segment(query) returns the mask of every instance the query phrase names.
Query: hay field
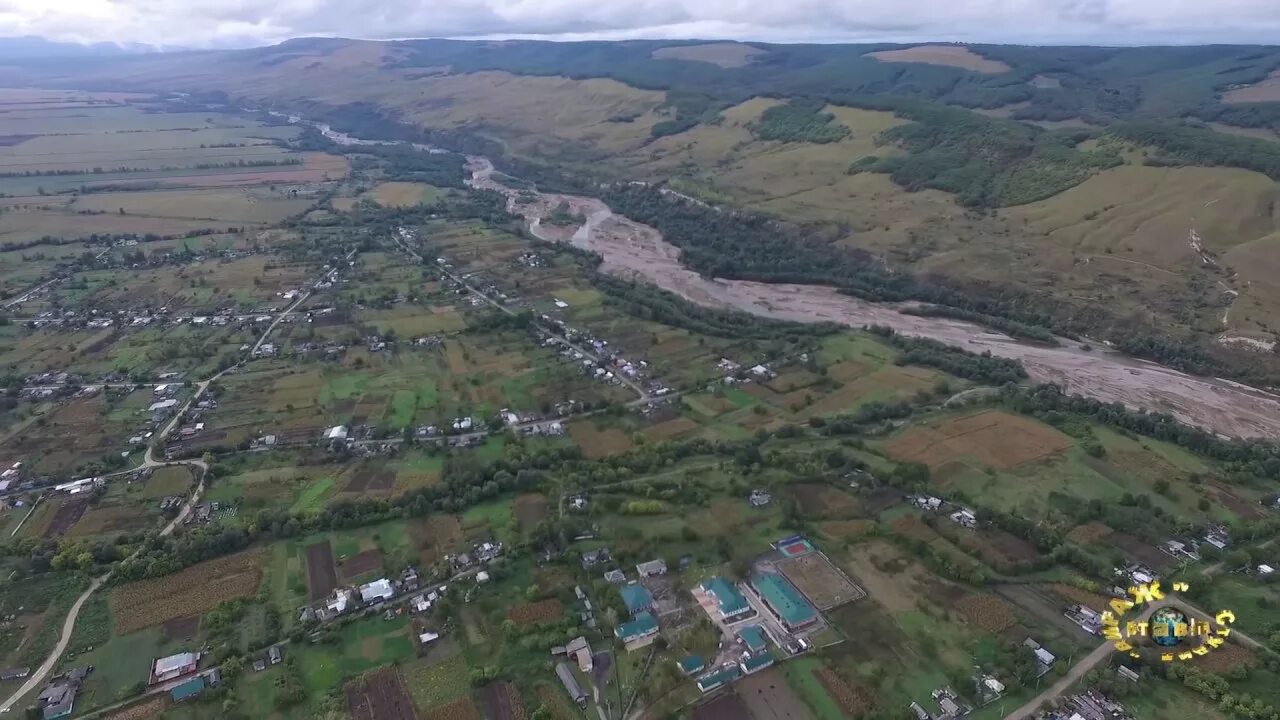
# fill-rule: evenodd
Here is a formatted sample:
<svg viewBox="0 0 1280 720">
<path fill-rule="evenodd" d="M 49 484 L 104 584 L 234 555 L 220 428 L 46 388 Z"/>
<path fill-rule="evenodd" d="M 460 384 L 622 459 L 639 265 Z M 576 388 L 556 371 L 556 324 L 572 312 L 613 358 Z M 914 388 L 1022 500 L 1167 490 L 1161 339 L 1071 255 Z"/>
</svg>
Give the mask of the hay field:
<svg viewBox="0 0 1280 720">
<path fill-rule="evenodd" d="M 998 74 L 1013 70 L 1010 66 L 1001 61 L 985 58 L 963 46 L 941 45 L 922 45 L 909 48 L 868 53 L 867 56 L 882 62 L 919 63 L 954 67 L 985 74 Z"/>
<path fill-rule="evenodd" d="M 933 425 L 915 426 L 886 443 L 886 448 L 892 457 L 903 461 L 920 462 L 935 468 L 954 462 L 972 461 L 987 468 L 1010 469 L 1058 453 L 1074 445 L 1074 440 L 1056 430 L 1033 420 L 999 411 L 984 411 L 976 414 L 949 419 Z"/>
<path fill-rule="evenodd" d="M 651 53 L 653 59 L 679 60 L 709 63 L 724 68 L 732 68 L 743 67 L 753 62 L 756 57 L 767 52 L 753 46 L 735 42 L 710 43 L 659 48 Z"/>
<path fill-rule="evenodd" d="M 407 182 L 386 182 L 376 185 L 369 193 L 369 197 L 379 205 L 393 207 L 409 207 L 434 201 L 440 196 L 440 189 L 427 183 Z"/>
<path fill-rule="evenodd" d="M 264 190 L 222 189 L 184 189 L 113 193 L 97 193 L 79 197 L 71 205 L 72 210 L 144 216 L 148 217 L 192 219 L 214 222 L 273 224 L 307 209 L 312 203 L 307 199 L 290 198 Z"/>
<path fill-rule="evenodd" d="M 1229 104 L 1236 103 L 1256 103 L 1280 101 L 1280 69 L 1274 71 L 1265 79 L 1253 84 L 1233 89 L 1222 95 L 1222 101 Z"/>
</svg>

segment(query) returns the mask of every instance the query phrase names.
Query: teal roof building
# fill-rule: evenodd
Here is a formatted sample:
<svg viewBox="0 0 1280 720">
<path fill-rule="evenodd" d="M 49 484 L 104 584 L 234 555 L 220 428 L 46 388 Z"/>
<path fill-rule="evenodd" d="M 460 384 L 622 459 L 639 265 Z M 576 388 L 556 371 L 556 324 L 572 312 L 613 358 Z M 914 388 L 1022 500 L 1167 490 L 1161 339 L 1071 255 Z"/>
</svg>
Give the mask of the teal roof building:
<svg viewBox="0 0 1280 720">
<path fill-rule="evenodd" d="M 197 676 L 174 687 L 170 691 L 171 697 L 175 703 L 184 701 L 195 697 L 201 694 L 205 688 L 205 682 L 203 677 Z"/>
<path fill-rule="evenodd" d="M 678 661 L 678 665 L 684 674 L 689 675 L 699 672 L 705 668 L 705 660 L 699 655 L 694 655 L 690 655 Z"/>
<path fill-rule="evenodd" d="M 697 685 L 700 690 L 705 693 L 715 689 L 733 681 L 741 677 L 741 671 L 738 665 L 728 665 L 728 666 L 700 677 L 697 681 Z"/>
<path fill-rule="evenodd" d="M 620 593 L 629 613 L 633 616 L 640 612 L 652 609 L 654 602 L 652 595 L 644 586 L 637 583 L 631 583 L 620 587 Z"/>
<path fill-rule="evenodd" d="M 747 674 L 750 674 L 767 667 L 773 664 L 774 658 L 768 650 L 755 654 L 745 659 L 740 663 L 742 671 Z"/>
<path fill-rule="evenodd" d="M 633 620 L 618 626 L 615 630 L 615 635 L 624 642 L 630 642 L 658 633 L 658 622 L 650 612 L 645 611 L 637 614 Z"/>
<path fill-rule="evenodd" d="M 759 652 L 766 649 L 766 637 L 762 628 L 758 625 L 753 624 L 742 628 L 738 632 L 738 636 L 744 643 L 749 651 L 753 653 Z"/>
<path fill-rule="evenodd" d="M 815 608 L 781 575 L 773 573 L 763 573 L 752 579 L 752 586 L 778 618 L 790 629 L 804 627 L 818 620 L 818 614 Z"/>
<path fill-rule="evenodd" d="M 741 616 L 745 616 L 752 612 L 752 608 L 742 594 L 732 583 L 720 576 L 716 576 L 704 581 L 700 586 L 704 592 L 712 596 L 716 602 L 718 610 L 726 620 Z"/>
</svg>

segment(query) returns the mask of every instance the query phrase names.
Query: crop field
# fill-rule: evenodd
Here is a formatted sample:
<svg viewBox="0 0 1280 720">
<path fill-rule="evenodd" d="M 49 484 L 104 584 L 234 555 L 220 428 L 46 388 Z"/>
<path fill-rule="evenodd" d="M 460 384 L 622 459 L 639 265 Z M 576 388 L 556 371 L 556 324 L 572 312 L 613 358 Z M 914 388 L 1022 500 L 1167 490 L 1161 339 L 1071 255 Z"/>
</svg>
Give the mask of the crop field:
<svg viewBox="0 0 1280 720">
<path fill-rule="evenodd" d="M 896 459 L 913 462 L 920 462 L 935 468 L 954 462 L 972 461 L 984 467 L 1011 469 L 1062 451 L 1075 444 L 1071 438 L 1035 421 L 998 411 L 986 411 L 975 414 L 946 420 L 934 425 L 915 426 L 887 443 L 886 450 Z"/>
<path fill-rule="evenodd" d="M 303 211 L 311 205 L 312 200 L 287 197 L 280 191 L 265 189 L 180 189 L 113 193 L 105 192 L 82 196 L 70 206 L 73 211 L 90 213 L 95 212 L 154 217 L 200 220 L 225 224 L 274 224 Z"/>
<path fill-rule="evenodd" d="M 552 598 L 531 603 L 526 603 L 512 607 L 508 610 L 507 617 L 518 626 L 531 625 L 547 622 L 552 622 L 563 616 L 564 610 L 559 600 Z"/>
<path fill-rule="evenodd" d="M 461 655 L 455 655 L 447 659 L 433 663 L 416 661 L 403 668 L 410 692 L 416 705 L 421 708 L 431 717 L 434 710 L 455 701 L 466 698 L 469 692 L 468 667 L 466 659 Z"/>
<path fill-rule="evenodd" d="M 420 204 L 432 202 L 438 198 L 442 192 L 439 188 L 425 183 L 405 182 L 386 182 L 377 184 L 369 193 L 370 198 L 380 205 L 392 207 L 408 207 Z"/>
<path fill-rule="evenodd" d="M 956 609 L 971 623 L 986 631 L 993 633 L 999 633 L 1013 626 L 1017 620 L 1016 615 L 1011 605 L 992 595 L 974 593 L 966 595 L 956 603 Z"/>
<path fill-rule="evenodd" d="M 626 432 L 617 428 L 602 428 L 589 419 L 569 423 L 568 428 L 569 435 L 582 449 L 584 456 L 590 459 L 597 459 L 620 454 L 630 450 L 632 446 L 632 441 Z"/>
<path fill-rule="evenodd" d="M 752 716 L 738 694 L 731 692 L 721 694 L 715 698 L 696 707 L 693 712 L 693 719 L 698 720 L 741 720 Z"/>
<path fill-rule="evenodd" d="M 306 546 L 308 592 L 312 600 L 318 600 L 327 596 L 337 585 L 337 580 L 333 554 L 329 541 L 325 541 Z"/>
<path fill-rule="evenodd" d="M 42 474 L 70 475 L 85 462 L 101 460 L 104 455 L 116 453 L 143 418 L 137 412 L 145 408 L 151 393 L 143 390 L 121 399 L 109 400 L 101 396 L 40 404 L 22 421 L 0 431 L 0 457 L 7 462 L 23 460 L 31 471 Z"/>
<path fill-rule="evenodd" d="M 823 554 L 818 551 L 807 555 L 788 559 L 778 563 L 777 567 L 788 580 L 812 603 L 820 610 L 826 611 L 843 604 L 866 597 L 866 593 L 856 585 Z"/>
<path fill-rule="evenodd" d="M 857 499 L 849 493 L 826 484 L 796 484 L 791 489 L 799 509 L 805 516 L 822 519 L 857 517 L 863 514 L 861 506 Z"/>
<path fill-rule="evenodd" d="M 549 501 L 545 495 L 537 494 L 525 494 L 516 498 L 513 511 L 522 532 L 529 532 L 540 522 L 547 517 L 549 510 Z"/>
<path fill-rule="evenodd" d="M 528 720 L 528 715 L 517 687 L 511 683 L 503 682 L 493 682 L 483 688 L 482 697 L 485 716 L 490 720 Z"/>
<path fill-rule="evenodd" d="M 366 675 L 345 685 L 344 690 L 348 716 L 354 720 L 416 720 L 416 713 L 398 670 L 390 667 Z"/>
<path fill-rule="evenodd" d="M 742 698 L 754 720 L 788 720 L 805 717 L 809 715 L 806 705 L 792 690 L 778 667 L 773 667 L 766 670 L 745 676 L 734 684 L 734 692 Z"/>
<path fill-rule="evenodd" d="M 110 600 L 115 632 L 121 635 L 130 633 L 180 617 L 204 614 L 225 600 L 255 595 L 263 576 L 264 551 L 254 550 L 207 561 L 163 577 L 132 582 L 115 588 L 111 591 Z"/>
<path fill-rule="evenodd" d="M 904 49 L 873 52 L 867 55 L 883 62 L 921 63 L 954 67 L 986 74 L 995 74 L 1007 72 L 1013 68 L 1000 61 L 987 59 L 963 46 L 937 45 L 922 45 Z"/>
</svg>

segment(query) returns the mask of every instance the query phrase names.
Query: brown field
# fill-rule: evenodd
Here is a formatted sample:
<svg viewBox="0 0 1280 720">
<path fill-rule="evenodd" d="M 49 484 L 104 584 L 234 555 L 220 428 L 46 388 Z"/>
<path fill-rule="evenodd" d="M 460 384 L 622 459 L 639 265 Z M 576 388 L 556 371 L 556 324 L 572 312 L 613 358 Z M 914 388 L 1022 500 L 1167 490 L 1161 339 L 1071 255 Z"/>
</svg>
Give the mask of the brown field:
<svg viewBox="0 0 1280 720">
<path fill-rule="evenodd" d="M 341 568 L 343 579 L 348 582 L 361 575 L 381 569 L 383 564 L 383 557 L 381 551 L 376 548 L 362 551 L 345 559 L 341 564 Z"/>
<path fill-rule="evenodd" d="M 591 459 L 598 459 L 624 453 L 631 449 L 632 443 L 626 432 L 620 429 L 612 428 L 600 429 L 588 420 L 569 423 L 569 435 L 581 447 L 584 457 Z"/>
<path fill-rule="evenodd" d="M 810 713 L 807 707 L 791 688 L 777 666 L 746 676 L 734 684 L 735 691 L 744 699 L 752 717 L 756 720 L 789 720 L 809 717 Z"/>
<path fill-rule="evenodd" d="M 417 716 L 412 702 L 406 690 L 398 670 L 391 668 L 383 668 L 344 685 L 344 692 L 348 715 L 353 720 L 416 720 Z"/>
<path fill-rule="evenodd" d="M 646 438 L 652 441 L 660 442 L 697 430 L 700 426 L 691 419 L 682 416 L 655 424 L 645 429 L 643 433 Z"/>
<path fill-rule="evenodd" d="M 876 523 L 871 520 L 842 520 L 840 521 L 828 521 L 819 523 L 818 528 L 820 533 L 830 539 L 838 541 L 848 538 L 861 538 L 871 533 L 876 528 Z"/>
<path fill-rule="evenodd" d="M 197 616 L 186 616 L 172 619 L 163 623 L 163 636 L 167 641 L 186 640 L 193 638 L 198 631 L 201 619 Z"/>
<path fill-rule="evenodd" d="M 507 615 L 510 620 L 517 625 L 529 625 L 557 620 L 563 616 L 563 607 L 559 600 L 552 598 L 532 603 L 528 603 L 514 606 L 509 609 Z"/>
<path fill-rule="evenodd" d="M 338 585 L 333 553 L 328 540 L 305 547 L 309 598 L 313 600 L 323 599 Z"/>
<path fill-rule="evenodd" d="M 168 698 L 163 696 L 158 697 L 154 696 L 144 701 L 110 713 L 104 716 L 102 720 L 149 720 L 160 717 L 168 705 Z"/>
<path fill-rule="evenodd" d="M 891 524 L 892 531 L 903 537 L 930 543 L 942 537 L 939 533 L 916 516 L 912 515 L 904 515 L 894 520 Z"/>
<path fill-rule="evenodd" d="M 849 717 L 861 717 L 871 711 L 875 705 L 874 695 L 860 685 L 853 688 L 831 669 L 824 666 L 813 671 L 814 676 L 833 699 Z"/>
<path fill-rule="evenodd" d="M 984 529 L 976 532 L 964 532 L 959 534 L 957 543 L 967 551 L 975 552 L 985 561 L 996 564 L 1029 562 L 1040 556 L 1035 547 L 1026 541 L 1005 531 L 997 529 Z"/>
<path fill-rule="evenodd" d="M 447 704 L 429 709 L 425 715 L 433 720 L 484 720 L 479 711 L 470 697 L 462 697 Z"/>
<path fill-rule="evenodd" d="M 997 74 L 1011 71 L 1011 67 L 1000 61 L 987 59 L 962 46 L 944 45 L 922 45 L 909 48 L 869 53 L 868 56 L 883 62 L 895 62 L 918 63 L 949 66 L 986 74 Z"/>
<path fill-rule="evenodd" d="M 552 565 L 537 568 L 534 572 L 534 578 L 535 582 L 539 588 L 544 590 L 558 588 L 574 583 L 573 575 L 565 567 Z"/>
<path fill-rule="evenodd" d="M 1104 540 L 1113 533 L 1113 529 L 1101 522 L 1094 521 L 1077 526 L 1066 534 L 1066 539 L 1077 544 L 1085 545 Z"/>
<path fill-rule="evenodd" d="M 798 484 L 791 487 L 800 512 L 808 517 L 819 518 L 836 518 L 854 516 L 861 514 L 861 508 L 856 498 L 843 491 L 828 485 L 818 484 Z"/>
<path fill-rule="evenodd" d="M 67 533 L 83 516 L 88 508 L 88 501 L 84 499 L 74 499 L 61 503 L 53 514 L 48 526 L 43 532 L 43 537 L 48 538 L 61 536 Z"/>
<path fill-rule="evenodd" d="M 136 530 L 150 525 L 154 516 L 149 515 L 134 504 L 122 504 L 103 501 L 96 506 L 90 507 L 68 532 L 68 536 L 83 537 Z"/>
<path fill-rule="evenodd" d="M 863 598 L 867 594 L 857 586 L 824 555 L 820 553 L 811 553 L 807 555 L 778 562 L 777 566 L 784 576 L 807 598 L 820 610 L 826 611 L 842 604 Z"/>
<path fill-rule="evenodd" d="M 411 207 L 434 199 L 439 193 L 439 189 L 425 183 L 405 182 L 384 182 L 374 187 L 370 194 L 373 200 L 380 205 L 394 207 Z"/>
<path fill-rule="evenodd" d="M 167 576 L 128 583 L 112 590 L 109 599 L 116 633 L 121 635 L 179 618 L 208 612 L 224 601 L 256 594 L 263 576 L 262 565 L 266 558 L 263 550 L 251 550 L 201 563 Z"/>
<path fill-rule="evenodd" d="M 192 188 L 230 188 L 242 186 L 273 184 L 300 184 L 322 182 L 345 178 L 349 172 L 350 167 L 346 157 L 319 152 L 302 153 L 303 165 L 299 165 L 253 168 L 240 173 L 202 173 L 195 169 L 188 175 L 163 177 L 162 181 L 165 186 Z M 103 180 L 83 183 L 89 187 L 119 183 L 120 181 L 109 181 Z"/>
<path fill-rule="evenodd" d="M 714 699 L 695 708 L 693 712 L 693 720 L 742 720 L 751 716 L 746 706 L 738 695 L 731 693 L 725 693 Z"/>
<path fill-rule="evenodd" d="M 1280 101 L 1280 68 L 1261 81 L 1250 85 L 1231 90 L 1223 94 L 1222 99 L 1223 103 L 1255 103 Z"/>
<path fill-rule="evenodd" d="M 1113 532 L 1104 542 L 1140 562 L 1147 565 L 1154 570 L 1159 571 L 1171 566 L 1174 562 L 1172 557 L 1150 543 L 1124 532 Z"/>
<path fill-rule="evenodd" d="M 955 603 L 955 607 L 965 618 L 969 622 L 991 633 L 999 633 L 1013 626 L 1017 622 L 1013 607 L 1005 601 L 991 595 L 981 594 L 968 594 Z"/>
<path fill-rule="evenodd" d="M 922 425 L 911 428 L 886 443 L 886 450 L 894 459 L 923 463 L 933 468 L 957 461 L 970 460 L 984 467 L 1007 470 L 1062 451 L 1075 443 L 1070 437 L 1036 421 L 996 410 L 991 410 L 944 421 L 935 425 Z"/>
<path fill-rule="evenodd" d="M 1100 612 L 1108 608 L 1109 598 L 1104 595 L 1079 588 L 1063 583 L 1046 584 L 1045 589 L 1054 595 L 1072 604 L 1080 604 Z"/>
<path fill-rule="evenodd" d="M 513 513 L 516 518 L 521 532 L 527 532 L 531 530 L 547 517 L 549 509 L 549 503 L 546 495 L 536 494 L 524 494 L 517 497 L 514 503 Z"/>
<path fill-rule="evenodd" d="M 426 564 L 434 562 L 443 554 L 454 551 L 462 543 L 464 535 L 461 523 L 456 515 L 433 515 L 410 526 L 410 532 L 415 544 Z"/>
<path fill-rule="evenodd" d="M 651 57 L 655 59 L 680 60 L 709 63 L 725 68 L 743 67 L 753 62 L 755 57 L 767 52 L 753 46 L 734 42 L 719 42 L 702 44 L 659 48 L 651 53 Z"/>
<path fill-rule="evenodd" d="M 482 701 L 485 715 L 488 720 L 528 720 L 528 715 L 522 702 L 519 691 L 514 685 L 504 682 L 493 682 L 483 688 L 482 695 Z"/>
<path fill-rule="evenodd" d="M 1252 666 L 1258 663 L 1258 656 L 1251 650 L 1243 647 L 1236 642 L 1230 641 L 1196 660 L 1196 665 L 1204 671 L 1222 675 L 1240 665 Z"/>
</svg>

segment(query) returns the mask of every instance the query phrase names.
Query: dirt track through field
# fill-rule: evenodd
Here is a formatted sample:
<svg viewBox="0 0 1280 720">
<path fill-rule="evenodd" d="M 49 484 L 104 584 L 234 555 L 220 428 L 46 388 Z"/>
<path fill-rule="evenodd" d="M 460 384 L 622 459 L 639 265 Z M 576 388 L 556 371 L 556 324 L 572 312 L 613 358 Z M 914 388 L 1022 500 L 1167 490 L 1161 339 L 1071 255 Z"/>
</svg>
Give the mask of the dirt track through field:
<svg viewBox="0 0 1280 720">
<path fill-rule="evenodd" d="M 1108 402 L 1168 413 L 1185 422 L 1231 436 L 1280 438 L 1280 396 L 1226 380 L 1194 376 L 1099 347 L 1087 352 L 1065 338 L 1059 347 L 1028 344 L 971 323 L 944 318 L 912 315 L 902 312 L 903 304 L 872 303 L 838 293 L 834 288 L 814 285 L 762 283 L 704 277 L 680 264 L 680 250 L 664 240 L 656 229 L 614 214 L 601 200 L 543 193 L 534 204 L 520 203 L 519 192 L 493 180 L 493 166 L 485 158 L 471 158 L 472 186 L 507 193 L 510 209 L 530 220 L 533 233 L 548 240 L 559 239 L 541 231 L 538 218 L 563 201 L 588 218 L 569 241 L 575 246 L 602 256 L 604 272 L 657 285 L 692 302 L 709 307 L 739 310 L 770 318 L 802 322 L 829 322 L 858 327 L 869 325 L 887 326 L 902 334 L 929 338 L 976 352 L 1021 360 L 1033 381 L 1058 383 L 1068 391 Z"/>
</svg>

